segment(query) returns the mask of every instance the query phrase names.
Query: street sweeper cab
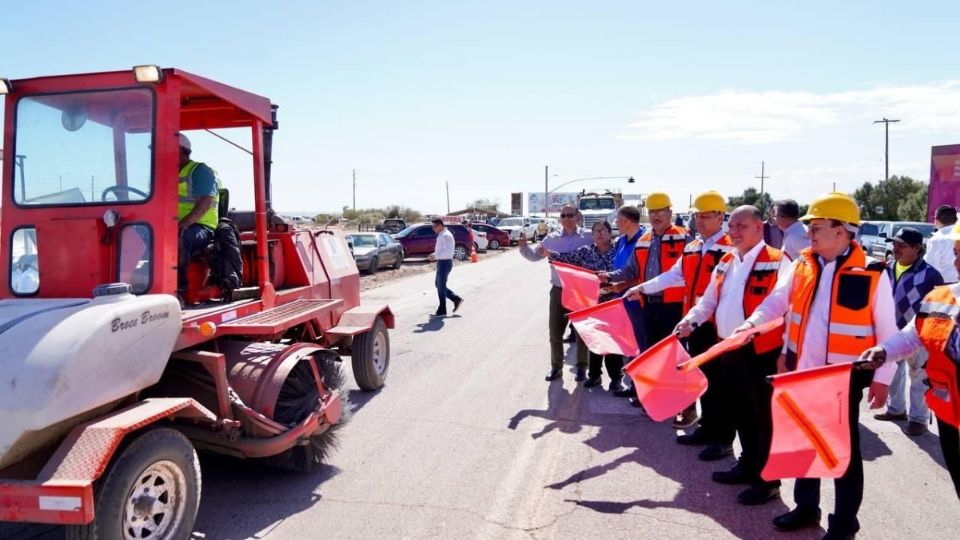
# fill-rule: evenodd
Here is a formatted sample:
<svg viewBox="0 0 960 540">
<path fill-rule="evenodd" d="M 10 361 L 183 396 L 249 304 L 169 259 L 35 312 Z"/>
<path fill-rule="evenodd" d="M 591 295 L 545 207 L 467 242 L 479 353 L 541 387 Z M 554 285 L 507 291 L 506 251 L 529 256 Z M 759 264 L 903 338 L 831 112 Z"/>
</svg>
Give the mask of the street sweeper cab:
<svg viewBox="0 0 960 540">
<path fill-rule="evenodd" d="M 341 357 L 350 355 L 354 378 L 362 391 L 383 387 L 389 363 L 389 334 L 394 318 L 387 306 L 360 305 L 358 273 L 341 231 L 311 226 L 293 226 L 274 212 L 269 201 L 271 152 L 277 109 L 268 99 L 179 69 L 139 66 L 133 70 L 0 81 L 5 110 L 0 231 L 0 429 L 0 520 L 67 524 L 75 538 L 180 538 L 192 531 L 201 493 L 195 448 L 299 470 L 317 467 L 348 407 L 342 390 Z M 236 144 L 250 154 L 254 209 L 232 210 L 229 201 L 230 179 L 219 190 L 214 234 L 209 244 L 185 261 L 179 259 L 178 206 L 181 202 L 180 135 L 228 128 L 247 135 Z M 186 285 L 178 283 L 178 263 L 188 268 Z"/>
</svg>

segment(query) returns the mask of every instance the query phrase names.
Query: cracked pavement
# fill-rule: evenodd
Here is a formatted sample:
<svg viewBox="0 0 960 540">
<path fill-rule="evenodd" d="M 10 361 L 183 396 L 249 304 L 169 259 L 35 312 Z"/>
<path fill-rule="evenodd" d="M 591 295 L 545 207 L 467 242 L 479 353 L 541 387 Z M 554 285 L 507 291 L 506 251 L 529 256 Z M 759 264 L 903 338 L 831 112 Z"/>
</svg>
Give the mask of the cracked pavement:
<svg viewBox="0 0 960 540">
<path fill-rule="evenodd" d="M 386 387 L 374 394 L 359 392 L 350 376 L 348 390 L 356 408 L 350 424 L 340 431 L 340 446 L 318 473 L 301 475 L 216 456 L 202 455 L 203 495 L 194 537 L 211 539 L 394 538 L 490 538 L 531 539 L 613 537 L 672 539 L 707 538 L 820 538 L 822 528 L 784 535 L 773 530 L 769 520 L 792 505 L 792 481 L 785 482 L 783 500 L 748 509 L 734 502 L 738 487 L 713 484 L 709 472 L 733 465 L 732 460 L 708 464 L 696 461 L 697 448 L 677 446 L 670 425 L 653 423 L 601 387 L 586 390 L 573 381 L 571 352 L 562 382 L 543 382 L 548 367 L 547 320 L 548 270 L 545 263 L 528 263 L 513 251 L 475 264 L 456 265 L 449 286 L 467 300 L 457 315 L 431 321 L 436 299 L 432 272 L 404 277 L 363 292 L 364 303 L 388 303 L 395 312 L 398 327 L 391 332 L 392 361 Z M 914 440 L 901 432 L 897 424 L 877 422 L 864 411 L 865 497 L 860 516 L 863 538 L 943 538 L 960 523 L 960 512 L 933 433 Z M 0 538 L 63 538 L 63 529 L 44 525 L 0 525 Z M 823 526 L 833 505 L 832 484 L 826 481 L 822 490 Z"/>
</svg>

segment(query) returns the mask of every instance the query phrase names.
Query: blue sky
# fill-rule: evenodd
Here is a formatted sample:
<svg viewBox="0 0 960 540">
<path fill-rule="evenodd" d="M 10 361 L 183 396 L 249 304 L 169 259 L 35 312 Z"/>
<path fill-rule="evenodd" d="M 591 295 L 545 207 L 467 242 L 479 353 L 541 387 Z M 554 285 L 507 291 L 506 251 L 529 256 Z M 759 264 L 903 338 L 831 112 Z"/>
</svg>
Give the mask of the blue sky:
<svg viewBox="0 0 960 540">
<path fill-rule="evenodd" d="M 616 181 L 575 183 L 571 188 L 612 187 L 631 192 L 668 191 L 679 207 L 695 192 L 714 188 L 731 195 L 757 183 L 761 161 L 767 162 L 767 190 L 805 202 L 833 186 L 846 192 L 883 175 L 883 127 L 870 122 L 885 116 L 903 120 L 891 128 L 891 173 L 928 178 L 930 145 L 960 143 L 960 81 L 954 49 L 960 2 L 806 2 L 799 8 L 780 2 L 688 2 L 674 6 L 646 1 L 511 1 L 476 2 L 408 1 L 264 2 L 165 2 L 159 11 L 134 2 L 35 2 L 4 9 L 4 38 L 0 46 L 0 76 L 14 79 L 49 74 L 115 70 L 146 63 L 177 67 L 264 95 L 279 105 L 280 130 L 275 140 L 274 201 L 280 211 L 334 210 L 351 204 L 351 169 L 357 169 L 357 207 L 403 204 L 428 212 L 446 211 L 444 184 L 448 180 L 454 209 L 476 198 L 497 199 L 507 207 L 511 191 L 543 191 L 545 165 L 550 165 L 551 186 L 581 177 L 633 175 L 639 181 L 631 187 Z M 246 157 L 206 134 L 195 136 L 195 156 L 215 167 L 232 192 L 235 207 L 252 206 Z"/>
</svg>

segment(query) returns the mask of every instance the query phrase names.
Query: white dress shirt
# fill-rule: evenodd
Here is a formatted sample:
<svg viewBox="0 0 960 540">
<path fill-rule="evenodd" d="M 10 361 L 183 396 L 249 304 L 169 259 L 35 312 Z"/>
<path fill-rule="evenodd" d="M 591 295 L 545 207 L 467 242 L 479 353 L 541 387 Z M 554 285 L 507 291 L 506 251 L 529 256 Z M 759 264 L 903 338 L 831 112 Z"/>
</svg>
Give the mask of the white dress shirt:
<svg viewBox="0 0 960 540">
<path fill-rule="evenodd" d="M 810 240 L 808 236 L 808 232 L 806 227 L 801 221 L 796 221 L 783 231 L 783 239 L 782 250 L 792 261 L 798 258 L 800 251 L 810 246 Z"/>
<path fill-rule="evenodd" d="M 437 237 L 435 247 L 434 255 L 437 260 L 453 260 L 455 241 L 451 232 L 445 226 L 444 228 Z"/>
<path fill-rule="evenodd" d="M 647 281 L 641 284 L 643 294 L 656 294 L 668 288 L 685 285 L 685 278 L 683 272 L 683 257 L 680 257 L 670 269 Z M 705 240 L 703 240 L 698 234 L 698 238 L 702 240 L 701 251 L 701 257 L 725 234 L 722 229 Z"/>
<path fill-rule="evenodd" d="M 724 339 L 731 336 L 736 328 L 743 324 L 746 316 L 743 307 L 744 292 L 749 275 L 760 252 L 766 245 L 762 240 L 742 257 L 736 250 L 725 274 L 721 291 L 717 291 L 716 282 L 716 268 L 712 274 L 711 280 L 703 296 L 684 318 L 690 322 L 700 325 L 715 317 L 718 336 Z M 782 260 L 778 270 L 778 282 L 789 270 L 791 264 Z"/>
<path fill-rule="evenodd" d="M 945 283 L 949 284 L 958 282 L 958 275 L 954 263 L 955 259 L 953 249 L 956 241 L 948 237 L 952 230 L 953 224 L 939 229 L 928 241 L 926 245 L 926 253 L 924 256 L 924 260 L 940 272 L 943 277 Z"/>
<path fill-rule="evenodd" d="M 797 366 L 799 370 L 825 365 L 831 300 L 832 284 L 836 267 L 836 260 L 827 263 L 820 257 L 821 267 L 820 282 L 808 313 L 804 334 L 801 338 L 801 348 Z M 880 273 L 874 295 L 870 302 L 874 324 L 874 330 L 877 343 L 882 342 L 898 332 L 895 316 L 895 308 L 892 289 L 887 272 Z M 790 295 L 795 269 L 802 259 L 794 262 L 787 273 L 779 278 L 776 287 L 758 308 L 747 320 L 756 326 L 787 315 L 790 304 Z M 874 381 L 888 386 L 896 371 L 897 364 L 888 362 L 875 372 Z M 786 351 L 786 342 L 783 350 Z"/>
</svg>

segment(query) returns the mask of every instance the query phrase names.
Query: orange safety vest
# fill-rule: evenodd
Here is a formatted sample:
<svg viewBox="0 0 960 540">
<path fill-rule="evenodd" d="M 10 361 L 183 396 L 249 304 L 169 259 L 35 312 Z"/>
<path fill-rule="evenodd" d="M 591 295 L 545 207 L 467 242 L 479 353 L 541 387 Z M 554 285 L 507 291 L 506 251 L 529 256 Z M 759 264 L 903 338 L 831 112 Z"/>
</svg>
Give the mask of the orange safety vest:
<svg viewBox="0 0 960 540">
<path fill-rule="evenodd" d="M 709 284 L 713 270 L 724 256 L 734 249 L 729 235 L 724 234 L 707 250 L 706 254 L 701 254 L 703 241 L 699 239 L 695 239 L 686 245 L 682 254 L 682 268 L 685 287 L 683 303 L 683 311 L 684 315 L 698 302 L 705 292 Z"/>
<path fill-rule="evenodd" d="M 849 254 L 838 257 L 836 263 L 837 267 L 831 285 L 828 337 L 823 349 L 826 363 L 831 364 L 856 361 L 864 350 L 877 344 L 871 305 L 877 285 L 885 270 L 884 263 L 868 258 L 857 242 L 851 242 Z M 820 282 L 821 268 L 817 256 L 807 247 L 799 254 L 794 274 L 787 317 L 787 366 L 794 370 L 800 356 L 809 310 Z"/>
<path fill-rule="evenodd" d="M 928 361 L 925 367 L 930 388 L 926 391 L 926 401 L 930 408 L 938 418 L 954 426 L 960 427 L 960 393 L 957 366 L 958 359 L 953 359 L 948 356 L 947 347 L 953 333 L 957 331 L 957 318 L 960 312 L 955 290 L 960 292 L 958 285 L 947 285 L 935 288 L 922 301 L 915 319 L 915 323 L 918 335 L 929 355 Z"/>
<path fill-rule="evenodd" d="M 660 252 L 660 267 L 661 273 L 670 269 L 683 255 L 684 247 L 687 243 L 688 237 L 686 229 L 672 224 L 661 237 Z M 651 229 L 643 234 L 636 244 L 635 255 L 638 266 L 638 279 L 644 282 L 648 253 L 655 232 Z M 664 303 L 681 303 L 684 299 L 684 287 L 681 285 L 667 288 L 661 292 Z"/>
<path fill-rule="evenodd" d="M 745 319 L 749 317 L 770 293 L 775 288 L 778 278 L 778 272 L 782 257 L 782 251 L 765 245 L 755 260 L 747 279 L 743 295 L 743 311 Z M 754 338 L 753 343 L 756 354 L 761 354 L 783 347 L 783 324 L 774 329 L 760 334 Z M 731 252 L 725 255 L 717 266 L 716 273 L 716 288 L 718 296 L 721 291 L 726 271 L 736 254 Z"/>
</svg>

